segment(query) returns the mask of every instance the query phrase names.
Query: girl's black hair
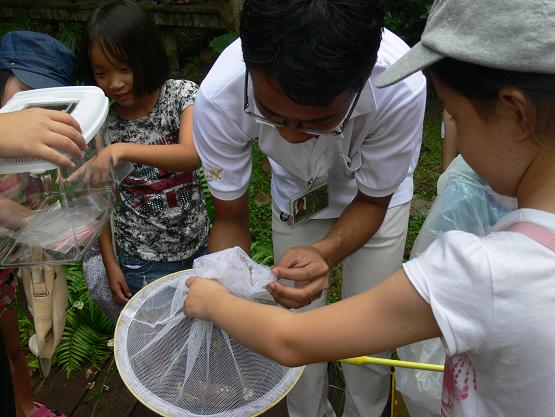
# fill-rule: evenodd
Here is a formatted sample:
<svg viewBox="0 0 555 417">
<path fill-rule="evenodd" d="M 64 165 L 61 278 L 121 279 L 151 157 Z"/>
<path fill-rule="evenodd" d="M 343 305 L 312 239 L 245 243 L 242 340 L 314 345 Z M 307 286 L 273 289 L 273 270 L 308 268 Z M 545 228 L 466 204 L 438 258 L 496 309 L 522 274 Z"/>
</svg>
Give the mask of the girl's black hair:
<svg viewBox="0 0 555 417">
<path fill-rule="evenodd" d="M 544 136 L 549 136 L 555 134 L 555 75 L 524 72 L 517 72 L 485 67 L 448 58 L 435 63 L 429 70 L 451 88 L 470 100 L 474 105 L 483 118 L 487 118 L 498 100 L 500 90 L 504 88 L 514 88 L 522 92 L 527 99 L 533 119 L 530 126 L 530 132 L 539 139 Z"/>
<path fill-rule="evenodd" d="M 291 100 L 303 105 L 327 105 L 338 95 L 344 91 L 350 90 L 357 91 L 368 78 L 375 64 L 380 43 L 384 22 L 384 14 L 380 0 L 245 0 L 240 18 L 240 35 L 242 43 L 243 56 L 247 69 L 260 71 L 272 82 L 276 83 Z"/>
<path fill-rule="evenodd" d="M 98 44 L 108 56 L 129 65 L 133 71 L 134 91 L 137 96 L 151 93 L 160 88 L 169 76 L 169 63 L 158 28 L 150 16 L 135 1 L 123 0 L 103 4 L 94 10 L 85 25 L 81 46 L 81 52 L 83 68 L 86 83 L 95 84 L 94 76 L 91 69 L 89 56 L 91 48 L 94 44 Z"/>
</svg>

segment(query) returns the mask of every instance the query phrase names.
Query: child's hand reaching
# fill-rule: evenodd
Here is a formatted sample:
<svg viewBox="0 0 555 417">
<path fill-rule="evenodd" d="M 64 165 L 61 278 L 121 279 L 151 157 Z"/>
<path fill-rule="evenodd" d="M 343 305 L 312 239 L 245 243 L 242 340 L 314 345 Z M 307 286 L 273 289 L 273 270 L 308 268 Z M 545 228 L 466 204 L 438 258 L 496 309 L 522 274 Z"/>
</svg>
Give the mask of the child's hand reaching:
<svg viewBox="0 0 555 417">
<path fill-rule="evenodd" d="M 84 184 L 105 184 L 109 181 L 111 170 L 115 163 L 111 145 L 101 149 L 97 156 L 89 160 L 67 178 L 66 181 L 70 182 L 80 178 Z"/>
<path fill-rule="evenodd" d="M 211 320 L 210 310 L 210 303 L 219 303 L 222 296 L 230 295 L 226 288 L 217 281 L 212 279 L 206 279 L 199 277 L 192 277 L 187 280 L 186 284 L 189 288 L 187 296 L 184 302 L 184 312 L 187 317 L 192 317 L 205 320 Z"/>
</svg>

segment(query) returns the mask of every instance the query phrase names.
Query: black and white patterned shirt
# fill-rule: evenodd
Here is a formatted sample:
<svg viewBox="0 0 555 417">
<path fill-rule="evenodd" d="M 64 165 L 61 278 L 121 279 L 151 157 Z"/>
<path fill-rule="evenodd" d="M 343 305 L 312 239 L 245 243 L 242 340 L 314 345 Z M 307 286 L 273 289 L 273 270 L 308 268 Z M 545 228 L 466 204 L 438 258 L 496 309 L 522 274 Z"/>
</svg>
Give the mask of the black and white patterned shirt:
<svg viewBox="0 0 555 417">
<path fill-rule="evenodd" d="M 182 172 L 166 171 L 150 166 L 134 163 L 134 170 L 121 184 L 119 195 L 120 202 L 116 215 L 114 227 L 114 234 L 117 246 L 129 255 L 150 261 L 175 261 L 188 259 L 207 244 L 209 223 L 198 172 Z M 104 125 L 104 137 L 107 144 L 119 142 L 156 145 L 179 143 L 180 114 L 194 102 L 197 86 L 193 82 L 184 80 L 168 80 L 161 88 L 160 95 L 154 108 L 147 116 L 134 120 L 122 120 L 112 109 Z"/>
</svg>

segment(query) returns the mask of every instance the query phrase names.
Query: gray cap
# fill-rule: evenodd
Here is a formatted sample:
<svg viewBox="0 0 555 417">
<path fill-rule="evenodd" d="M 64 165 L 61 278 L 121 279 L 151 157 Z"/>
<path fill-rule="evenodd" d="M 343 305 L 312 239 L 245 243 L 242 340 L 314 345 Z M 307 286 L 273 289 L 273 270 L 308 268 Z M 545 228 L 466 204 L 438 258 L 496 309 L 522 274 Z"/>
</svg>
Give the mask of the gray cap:
<svg viewBox="0 0 555 417">
<path fill-rule="evenodd" d="M 433 5 L 420 41 L 378 78 L 377 87 L 384 87 L 397 82 L 417 71 L 425 68 L 446 57 L 482 66 L 510 71 L 555 74 L 555 0 L 436 0 Z"/>
</svg>

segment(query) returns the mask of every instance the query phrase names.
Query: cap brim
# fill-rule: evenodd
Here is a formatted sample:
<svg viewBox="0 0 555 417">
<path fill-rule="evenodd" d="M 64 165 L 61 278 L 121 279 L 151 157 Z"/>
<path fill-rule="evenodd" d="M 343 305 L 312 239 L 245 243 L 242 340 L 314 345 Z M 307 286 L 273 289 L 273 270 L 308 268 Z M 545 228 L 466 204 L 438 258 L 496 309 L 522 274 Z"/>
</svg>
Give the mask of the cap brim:
<svg viewBox="0 0 555 417">
<path fill-rule="evenodd" d="M 57 87 L 68 85 L 56 79 L 32 72 L 19 69 L 12 69 L 12 71 L 17 78 L 26 85 L 34 89 L 46 88 Z"/>
<path fill-rule="evenodd" d="M 430 49 L 423 45 L 420 41 L 404 55 L 378 77 L 377 84 L 376 82 L 377 87 L 387 87 L 411 75 L 416 72 L 425 68 L 446 57 L 445 56 Z"/>
</svg>

